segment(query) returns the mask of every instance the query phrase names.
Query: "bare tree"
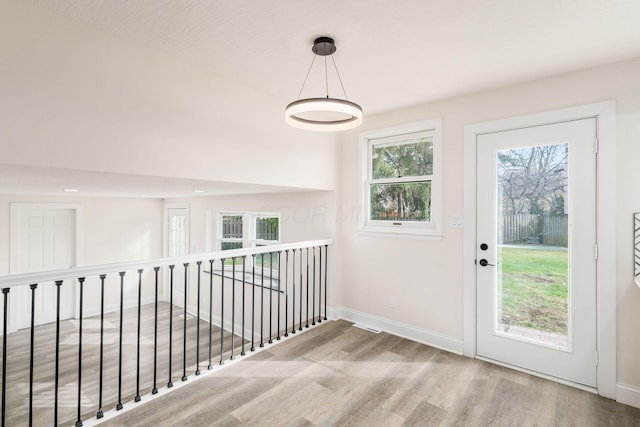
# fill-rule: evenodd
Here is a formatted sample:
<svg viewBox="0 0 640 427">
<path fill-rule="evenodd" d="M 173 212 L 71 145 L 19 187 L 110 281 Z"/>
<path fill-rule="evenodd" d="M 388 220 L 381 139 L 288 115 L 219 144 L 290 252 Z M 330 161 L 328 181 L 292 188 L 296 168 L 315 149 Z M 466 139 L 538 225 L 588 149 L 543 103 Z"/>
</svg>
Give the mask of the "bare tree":
<svg viewBox="0 0 640 427">
<path fill-rule="evenodd" d="M 498 153 L 498 180 L 504 200 L 504 214 L 522 214 L 527 213 L 536 214 L 563 211 L 567 184 L 567 170 L 568 144 L 555 144 L 517 149 L 503 150 Z"/>
</svg>

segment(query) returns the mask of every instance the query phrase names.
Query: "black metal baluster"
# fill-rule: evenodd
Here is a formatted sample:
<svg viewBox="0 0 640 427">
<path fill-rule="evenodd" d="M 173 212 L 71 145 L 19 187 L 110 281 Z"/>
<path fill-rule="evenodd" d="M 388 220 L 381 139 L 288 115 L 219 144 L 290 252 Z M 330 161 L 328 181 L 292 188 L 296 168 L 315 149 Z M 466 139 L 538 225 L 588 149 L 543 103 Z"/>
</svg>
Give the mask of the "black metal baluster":
<svg viewBox="0 0 640 427">
<path fill-rule="evenodd" d="M 272 330 L 272 320 L 273 305 L 272 301 L 273 297 L 273 280 L 272 282 L 273 274 L 273 254 L 271 251 L 269 254 L 269 276 L 270 274 L 269 281 L 269 338 L 268 343 L 271 344 L 273 343 L 272 339 L 273 335 Z"/>
<path fill-rule="evenodd" d="M 300 286 L 299 291 L 300 295 L 299 316 L 299 331 L 303 330 L 302 318 L 303 304 L 303 248 L 301 248 L 300 251 L 300 280 L 299 284 Z"/>
<path fill-rule="evenodd" d="M 260 347 L 264 347 L 263 336 L 263 332 L 264 310 L 264 257 L 264 253 L 261 254 L 261 299 L 260 304 L 261 302 L 260 311 Z"/>
<path fill-rule="evenodd" d="M 184 302 L 183 313 L 184 317 L 183 322 L 183 375 L 181 379 L 183 382 L 187 380 L 186 371 L 187 355 L 186 351 L 187 347 L 187 298 L 188 276 L 188 269 L 189 263 L 184 263 Z"/>
<path fill-rule="evenodd" d="M 255 323 L 255 290 L 256 286 L 255 273 L 255 266 L 256 256 L 252 254 L 252 316 L 251 321 L 252 325 L 251 340 L 251 352 L 255 351 L 254 341 Z"/>
<path fill-rule="evenodd" d="M 325 311 L 324 320 L 327 320 L 327 276 L 328 256 L 328 245 L 325 245 Z"/>
<path fill-rule="evenodd" d="M 246 265 L 246 256 L 243 256 L 242 259 L 242 323 L 242 341 L 241 356 L 244 356 L 246 354 L 245 351 L 245 287 L 246 279 L 245 281 Z"/>
<path fill-rule="evenodd" d="M 312 274 L 313 279 L 312 280 L 313 284 L 312 289 L 313 289 L 312 296 L 312 325 L 316 325 L 315 318 L 315 305 L 316 283 L 316 249 L 317 248 L 313 247 L 313 276 Z"/>
<path fill-rule="evenodd" d="M 235 289 L 236 279 L 235 275 L 236 269 L 236 257 L 232 257 L 232 307 L 231 311 L 232 315 L 231 324 L 231 352 L 230 361 L 235 359 L 234 353 L 235 347 Z"/>
<path fill-rule="evenodd" d="M 136 395 L 134 399 L 135 402 L 139 402 L 141 400 L 140 391 L 140 345 L 141 323 L 141 305 L 142 283 L 142 277 L 143 269 L 138 269 L 137 271 L 139 276 L 138 285 L 138 294 L 137 327 L 137 349 L 136 356 Z"/>
<path fill-rule="evenodd" d="M 122 350 L 123 328 L 123 298 L 124 278 L 125 272 L 119 272 L 120 280 L 120 314 L 119 337 L 119 357 L 118 380 L 118 401 L 116 407 L 117 410 L 121 410 L 123 408 L 122 399 Z"/>
<path fill-rule="evenodd" d="M 309 248 L 306 248 L 306 328 L 309 328 Z"/>
<path fill-rule="evenodd" d="M 99 408 L 96 415 L 98 419 L 102 418 L 104 415 L 102 406 L 103 400 L 103 374 L 104 336 L 104 281 L 106 277 L 106 274 L 101 274 L 99 277 L 101 281 L 100 313 L 100 345 L 99 368 L 99 400 L 98 404 Z"/>
<path fill-rule="evenodd" d="M 62 280 L 57 280 L 59 281 L 55 281 L 56 291 L 56 340 L 55 349 L 54 388 L 54 425 L 57 426 L 58 424 L 58 406 L 59 372 L 59 355 L 60 333 L 60 288 L 63 282 Z M 6 305 L 5 307 L 5 316 L 6 314 Z"/>
<path fill-rule="evenodd" d="M 6 403 L 6 385 L 7 345 L 7 338 L 8 330 L 7 332 L 8 316 L 8 295 L 10 291 L 10 288 L 2 288 L 3 298 L 3 349 L 2 372 L 2 394 L 1 417 L 1 425 L 5 427 Z"/>
<path fill-rule="evenodd" d="M 197 261 L 197 322 L 197 328 L 196 351 L 196 368 L 195 375 L 200 375 L 201 373 L 199 366 L 200 337 L 200 298 L 201 292 L 200 288 L 201 282 L 201 261 Z"/>
<path fill-rule="evenodd" d="M 212 369 L 212 365 L 211 361 L 212 357 L 212 323 L 213 321 L 212 317 L 213 295 L 213 268 L 214 260 L 210 260 L 210 286 L 209 323 L 209 335 L 208 358 L 208 365 L 207 369 L 210 370 Z"/>
<path fill-rule="evenodd" d="M 285 281 L 284 285 L 285 293 L 285 332 L 284 337 L 288 337 L 289 333 L 288 332 L 288 300 L 289 302 L 288 293 L 288 278 L 289 254 L 289 250 L 285 250 Z"/>
<path fill-rule="evenodd" d="M 281 271 L 280 258 L 281 252 L 280 250 L 277 254 L 278 256 L 278 260 L 277 264 L 278 268 L 278 289 L 276 294 L 277 300 L 277 340 L 281 340 L 280 333 L 280 326 L 281 310 L 280 306 L 281 306 L 280 296 L 281 282 Z"/>
<path fill-rule="evenodd" d="M 35 292 L 37 288 L 38 284 L 31 284 L 30 289 L 32 290 L 31 301 L 31 319 L 30 342 L 30 365 L 29 388 L 29 426 L 33 425 L 32 419 L 33 397 L 33 385 L 34 367 L 34 363 L 35 327 Z"/>
<path fill-rule="evenodd" d="M 80 427 L 84 424 L 81 419 L 81 400 L 82 378 L 82 341 L 83 319 L 83 287 L 85 279 L 86 278 L 82 277 L 78 278 L 79 284 L 79 334 L 78 357 L 78 378 L 77 401 L 77 419 L 75 425 L 76 427 Z M 32 332 L 33 330 L 33 316 L 32 318 Z M 31 360 L 32 365 L 34 360 Z"/>
<path fill-rule="evenodd" d="M 158 276 L 160 267 L 154 267 L 155 277 L 155 285 L 154 308 L 154 351 L 153 374 L 153 383 L 152 394 L 158 394 L 157 383 L 157 342 L 158 320 Z"/>
<path fill-rule="evenodd" d="M 320 246 L 319 249 L 319 280 L 318 285 L 319 291 L 318 310 L 318 323 L 322 323 L 322 264 L 322 246 Z"/>
<path fill-rule="evenodd" d="M 169 265 L 170 273 L 170 302 L 169 325 L 169 343 L 168 366 L 168 379 L 167 388 L 173 387 L 172 376 L 172 334 L 173 312 L 173 276 L 175 265 Z"/>
<path fill-rule="evenodd" d="M 220 359 L 219 364 L 222 365 L 224 364 L 223 354 L 224 344 L 223 340 L 224 338 L 224 280 L 225 258 L 222 258 L 221 261 L 222 265 L 221 278 L 221 313 L 220 320 L 221 318 L 220 333 Z"/>
<path fill-rule="evenodd" d="M 292 328 L 291 333 L 294 334 L 296 333 L 295 322 L 295 307 L 296 303 L 295 286 L 296 286 L 295 281 L 296 276 L 295 272 L 296 260 L 296 249 L 293 249 L 292 252 L 293 253 L 292 258 Z"/>
</svg>

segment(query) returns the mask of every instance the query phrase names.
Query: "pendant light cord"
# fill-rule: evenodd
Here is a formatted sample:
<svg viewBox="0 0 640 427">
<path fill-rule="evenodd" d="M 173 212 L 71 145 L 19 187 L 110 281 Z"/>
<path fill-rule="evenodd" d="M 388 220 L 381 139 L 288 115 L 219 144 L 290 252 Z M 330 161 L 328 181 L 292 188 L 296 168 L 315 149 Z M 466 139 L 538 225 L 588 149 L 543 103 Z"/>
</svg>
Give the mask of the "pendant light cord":
<svg viewBox="0 0 640 427">
<path fill-rule="evenodd" d="M 338 69 L 332 54 L 332 55 L 330 55 L 334 65 L 335 70 L 337 75 L 345 97 L 345 100 L 348 100 L 348 98 L 340 75 Z"/>
<path fill-rule="evenodd" d="M 326 94 L 326 98 L 329 98 L 328 81 L 328 77 L 327 64 L 326 55 L 324 56 L 325 74 L 325 78 Z"/>
<path fill-rule="evenodd" d="M 309 76 L 311 70 L 315 61 L 317 55 L 314 54 L 314 56 L 303 83 L 298 95 L 298 100 L 300 99 L 302 92 L 305 86 Z"/>
</svg>

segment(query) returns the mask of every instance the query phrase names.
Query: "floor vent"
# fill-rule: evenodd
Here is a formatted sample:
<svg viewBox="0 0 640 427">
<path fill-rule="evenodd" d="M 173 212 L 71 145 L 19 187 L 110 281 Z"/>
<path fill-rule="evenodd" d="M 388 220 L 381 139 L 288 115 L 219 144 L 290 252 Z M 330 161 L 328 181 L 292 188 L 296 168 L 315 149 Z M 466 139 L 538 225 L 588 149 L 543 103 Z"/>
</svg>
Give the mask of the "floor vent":
<svg viewBox="0 0 640 427">
<path fill-rule="evenodd" d="M 353 326 L 367 331 L 373 333 L 378 334 L 382 332 L 381 330 L 376 329 L 363 325 L 355 323 Z"/>
</svg>

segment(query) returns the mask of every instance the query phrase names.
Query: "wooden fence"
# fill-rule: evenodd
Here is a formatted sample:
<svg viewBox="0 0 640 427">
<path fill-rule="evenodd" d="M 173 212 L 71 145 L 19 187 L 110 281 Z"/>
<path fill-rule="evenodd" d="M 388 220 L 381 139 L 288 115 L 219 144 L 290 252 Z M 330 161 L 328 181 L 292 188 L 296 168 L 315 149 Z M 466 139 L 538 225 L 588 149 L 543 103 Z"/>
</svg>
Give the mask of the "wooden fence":
<svg viewBox="0 0 640 427">
<path fill-rule="evenodd" d="M 256 239 L 260 240 L 275 241 L 279 240 L 278 226 L 279 228 L 279 220 L 272 218 L 256 218 Z M 243 239 L 243 218 L 240 216 L 225 216 L 223 219 L 223 236 L 226 238 L 230 238 Z"/>
<path fill-rule="evenodd" d="M 540 244 L 558 246 L 567 246 L 568 242 L 568 215 L 549 215 L 519 214 L 517 215 L 504 215 L 502 218 L 502 227 L 499 231 L 498 241 L 502 244 Z"/>
</svg>

